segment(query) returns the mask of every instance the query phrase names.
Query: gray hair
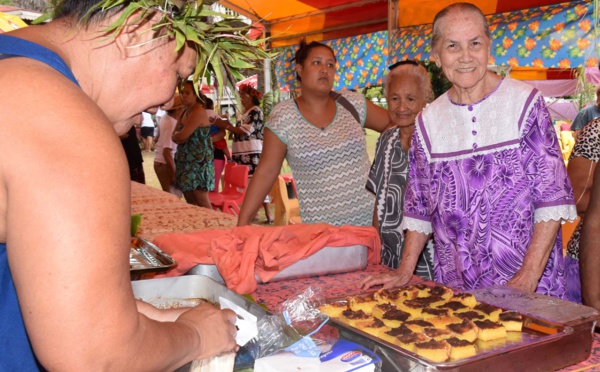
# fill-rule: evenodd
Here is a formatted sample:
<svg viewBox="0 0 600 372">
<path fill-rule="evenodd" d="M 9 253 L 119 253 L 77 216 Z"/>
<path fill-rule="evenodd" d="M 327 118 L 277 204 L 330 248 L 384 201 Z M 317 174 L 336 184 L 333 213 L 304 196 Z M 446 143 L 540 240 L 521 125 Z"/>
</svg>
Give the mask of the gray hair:
<svg viewBox="0 0 600 372">
<path fill-rule="evenodd" d="M 431 48 L 432 52 L 436 50 L 436 48 L 442 37 L 440 27 L 440 21 L 447 16 L 454 13 L 469 13 L 477 15 L 480 18 L 482 27 L 487 38 L 491 40 L 491 35 L 486 17 L 478 7 L 470 3 L 455 3 L 446 7 L 437 13 L 435 17 L 434 16 L 431 44 Z"/>
<path fill-rule="evenodd" d="M 384 84 L 384 93 L 387 100 L 389 93 L 389 89 L 391 84 L 394 79 L 400 76 L 409 76 L 415 78 L 418 82 L 422 90 L 423 95 L 427 102 L 433 101 L 434 97 L 430 76 L 426 69 L 420 64 L 416 65 L 410 64 L 405 64 L 393 68 L 387 75 Z"/>
</svg>

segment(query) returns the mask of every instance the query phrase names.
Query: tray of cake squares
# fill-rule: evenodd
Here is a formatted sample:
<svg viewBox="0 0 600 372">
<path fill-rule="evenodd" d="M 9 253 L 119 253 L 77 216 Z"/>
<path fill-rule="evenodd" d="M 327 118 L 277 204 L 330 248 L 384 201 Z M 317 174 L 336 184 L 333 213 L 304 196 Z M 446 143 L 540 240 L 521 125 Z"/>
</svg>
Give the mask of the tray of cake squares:
<svg viewBox="0 0 600 372">
<path fill-rule="evenodd" d="M 380 351 L 390 370 L 461 370 L 494 370 L 532 367 L 545 369 L 543 359 L 547 346 L 558 342 L 573 331 L 571 327 L 519 312 L 505 309 L 481 302 L 472 294 L 455 292 L 447 287 L 434 283 L 409 285 L 399 288 L 387 289 L 340 298 L 327 299 L 319 307 L 320 311 L 329 316 L 333 325 L 338 328 L 341 337 L 357 342 L 376 351 Z"/>
</svg>

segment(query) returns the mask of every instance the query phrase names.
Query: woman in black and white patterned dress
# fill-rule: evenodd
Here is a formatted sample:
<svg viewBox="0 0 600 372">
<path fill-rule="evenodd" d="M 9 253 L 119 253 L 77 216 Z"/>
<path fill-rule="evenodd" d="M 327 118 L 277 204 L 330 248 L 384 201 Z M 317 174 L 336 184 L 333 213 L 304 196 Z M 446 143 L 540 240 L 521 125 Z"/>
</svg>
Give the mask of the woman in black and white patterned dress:
<svg viewBox="0 0 600 372">
<path fill-rule="evenodd" d="M 600 158 L 600 117 L 593 120 L 583 127 L 578 136 L 569 159 L 568 170 L 568 174 L 572 184 L 576 204 L 577 212 L 581 219 L 569 241 L 567 247 L 566 266 L 567 275 L 566 279 L 567 287 L 567 291 L 574 294 L 579 294 L 572 299 L 581 303 L 580 290 L 580 283 L 579 272 L 570 268 L 579 266 L 579 253 L 580 233 L 584 216 L 588 206 L 593 180 L 594 171 L 597 163 Z"/>
<path fill-rule="evenodd" d="M 379 231 L 382 242 L 381 263 L 397 270 L 401 258 L 404 242 L 404 234 L 402 226 L 404 198 L 407 182 L 409 161 L 408 153 L 415 126 L 415 119 L 417 115 L 433 97 L 429 75 L 423 66 L 414 61 L 409 60 L 399 62 L 391 66 L 385 82 L 385 92 L 391 119 L 390 125 L 381 135 L 377 143 L 375 158 L 370 171 L 367 189 L 376 196 L 373 224 Z M 415 274 L 429 279 L 433 279 L 433 245 L 431 239 L 419 258 Z"/>
</svg>

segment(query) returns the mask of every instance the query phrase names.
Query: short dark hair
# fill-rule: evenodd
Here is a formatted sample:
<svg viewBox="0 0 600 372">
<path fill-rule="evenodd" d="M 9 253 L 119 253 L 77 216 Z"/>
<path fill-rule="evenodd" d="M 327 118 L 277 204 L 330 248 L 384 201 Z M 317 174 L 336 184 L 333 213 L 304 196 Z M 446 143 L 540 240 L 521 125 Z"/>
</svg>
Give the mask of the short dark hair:
<svg viewBox="0 0 600 372">
<path fill-rule="evenodd" d="M 206 96 L 204 96 L 204 103 L 205 109 L 212 110 L 214 109 L 214 103 L 212 99 Z"/>
<path fill-rule="evenodd" d="M 334 50 L 329 46 L 325 44 L 315 41 L 313 41 L 307 44 L 305 39 L 302 39 L 296 52 L 294 58 L 290 61 L 294 61 L 298 64 L 302 65 L 307 58 L 311 50 L 318 47 L 322 47 L 327 48 L 331 52 L 333 56 L 335 61 L 337 61 Z M 296 72 L 296 80 L 301 82 L 301 78 Z"/>
<path fill-rule="evenodd" d="M 53 19 L 70 19 L 75 22 L 87 24 L 103 20 L 124 9 L 128 5 L 129 1 L 124 1 L 124 3 L 107 10 L 97 6 L 102 0 L 52 0 L 52 4 L 53 10 L 52 15 Z"/>
</svg>

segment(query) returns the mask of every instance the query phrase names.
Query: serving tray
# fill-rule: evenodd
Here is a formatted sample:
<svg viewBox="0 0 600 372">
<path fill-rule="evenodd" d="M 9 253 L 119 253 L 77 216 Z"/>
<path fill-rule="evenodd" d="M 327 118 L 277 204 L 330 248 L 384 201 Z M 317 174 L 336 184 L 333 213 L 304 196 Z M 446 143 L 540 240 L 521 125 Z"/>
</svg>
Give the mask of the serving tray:
<svg viewBox="0 0 600 372">
<path fill-rule="evenodd" d="M 561 366 L 550 365 L 546 362 L 553 358 L 548 358 L 547 353 L 573 333 L 572 327 L 529 314 L 523 314 L 523 332 L 507 332 L 507 339 L 482 342 L 477 340 L 478 353 L 474 356 L 459 360 L 451 360 L 439 363 L 431 361 L 415 353 L 355 328 L 337 319 L 331 318 L 330 323 L 338 329 L 340 337 L 359 343 L 376 352 L 383 360 L 383 371 L 483 371 L 496 371 L 552 370 Z M 346 301 L 346 298 L 335 298 L 324 301 L 329 303 Z"/>
<path fill-rule="evenodd" d="M 136 237 L 131 239 L 130 256 L 130 272 L 131 280 L 137 280 L 142 274 L 151 272 L 155 273 L 167 271 L 172 267 L 176 265 L 176 261 L 171 257 L 155 245 L 144 238 Z"/>
</svg>

